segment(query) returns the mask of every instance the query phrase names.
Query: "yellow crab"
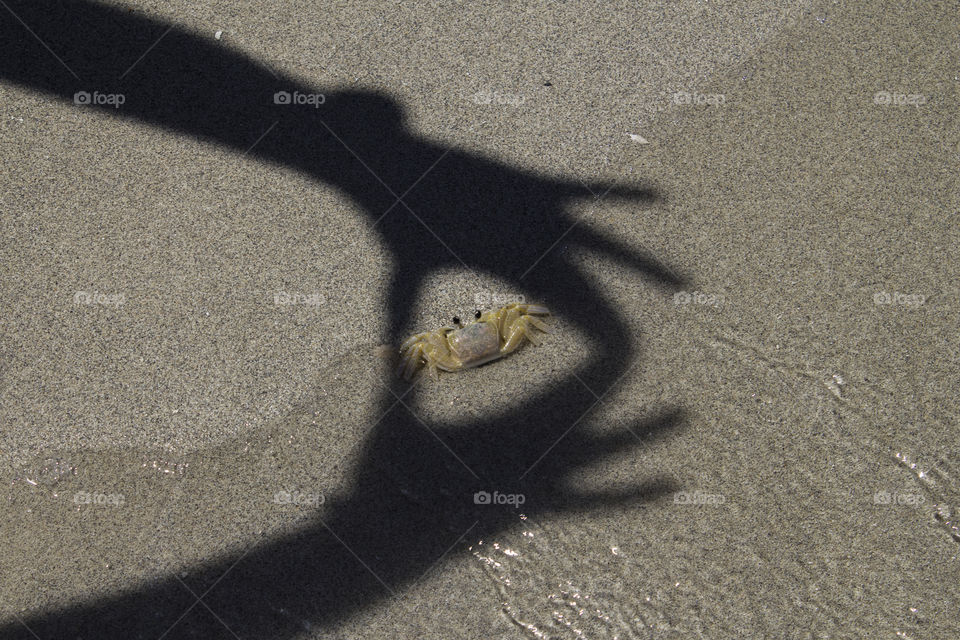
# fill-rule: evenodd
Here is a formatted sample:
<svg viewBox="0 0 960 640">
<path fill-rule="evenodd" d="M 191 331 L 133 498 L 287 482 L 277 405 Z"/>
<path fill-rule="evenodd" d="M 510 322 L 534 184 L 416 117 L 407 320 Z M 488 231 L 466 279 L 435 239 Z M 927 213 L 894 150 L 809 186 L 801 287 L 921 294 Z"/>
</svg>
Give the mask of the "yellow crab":
<svg viewBox="0 0 960 640">
<path fill-rule="evenodd" d="M 438 379 L 438 370 L 452 372 L 481 365 L 509 354 L 523 344 L 526 339 L 538 345 L 537 331 L 549 332 L 548 326 L 536 316 L 550 316 L 546 306 L 513 303 L 497 310 L 484 313 L 476 311 L 476 321 L 465 326 L 461 325 L 458 318 L 454 318 L 454 326 L 446 326 L 436 331 L 416 334 L 407 339 L 400 347 L 401 361 L 396 373 L 409 381 L 418 369 L 425 365 L 434 381 Z"/>
</svg>

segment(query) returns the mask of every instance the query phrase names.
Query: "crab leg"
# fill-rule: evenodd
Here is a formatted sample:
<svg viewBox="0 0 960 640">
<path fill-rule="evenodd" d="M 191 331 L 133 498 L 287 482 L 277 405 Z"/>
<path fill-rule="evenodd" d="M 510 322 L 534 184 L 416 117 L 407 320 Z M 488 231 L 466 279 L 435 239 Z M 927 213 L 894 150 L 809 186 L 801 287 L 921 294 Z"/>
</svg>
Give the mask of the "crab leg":
<svg viewBox="0 0 960 640">
<path fill-rule="evenodd" d="M 427 332 L 416 334 L 407 339 L 400 347 L 400 352 L 402 353 L 408 349 L 414 344 L 426 338 L 431 333 Z"/>
<path fill-rule="evenodd" d="M 537 329 L 543 330 L 549 332 L 547 325 L 537 319 L 530 316 L 522 316 L 515 321 L 509 328 L 509 335 L 505 336 L 507 340 L 501 349 L 501 353 L 506 354 L 511 352 L 518 348 L 522 343 L 524 338 L 528 339 L 535 345 L 541 344 L 536 334 Z"/>
<path fill-rule="evenodd" d="M 531 315 L 535 314 L 538 315 L 549 315 L 549 310 L 545 306 L 539 305 L 522 305 L 521 310 L 524 314 Z"/>
<path fill-rule="evenodd" d="M 420 361 L 423 350 L 423 346 L 420 342 L 408 348 L 402 359 L 397 371 L 404 379 L 409 381 L 417 369 L 420 365 Z"/>
<path fill-rule="evenodd" d="M 549 326 L 537 318 L 532 316 L 525 317 L 525 319 L 536 327 L 541 331 L 545 333 L 551 333 Z"/>
</svg>

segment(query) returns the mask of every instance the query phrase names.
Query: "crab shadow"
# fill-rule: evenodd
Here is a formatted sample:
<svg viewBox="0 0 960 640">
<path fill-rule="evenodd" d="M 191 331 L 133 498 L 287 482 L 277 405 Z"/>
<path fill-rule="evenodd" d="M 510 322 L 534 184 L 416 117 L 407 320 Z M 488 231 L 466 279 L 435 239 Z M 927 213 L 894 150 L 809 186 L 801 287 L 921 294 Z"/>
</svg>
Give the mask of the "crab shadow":
<svg viewBox="0 0 960 640">
<path fill-rule="evenodd" d="M 123 10 L 89 2 L 10 1 L 1 8 L 0 75 L 4 80 L 73 103 L 79 91 L 93 97 L 85 108 L 208 140 L 272 164 L 294 168 L 324 187 L 333 187 L 360 208 L 395 265 L 386 304 L 394 344 L 410 330 L 410 313 L 425 278 L 443 269 L 461 268 L 507 281 L 530 300 L 543 303 L 590 338 L 590 361 L 513 410 L 456 427 L 426 423 L 416 413 L 417 391 L 391 382 L 374 401 L 384 414 L 363 444 L 356 478 L 344 496 L 328 503 L 311 527 L 257 546 L 240 556 L 215 559 L 182 577 L 171 576 L 135 590 L 2 623 L 0 637 L 155 637 L 167 629 L 166 637 L 294 637 L 307 625 L 335 625 L 359 611 L 388 599 L 402 599 L 404 590 L 440 565 L 470 531 L 496 532 L 517 522 L 515 509 L 474 503 L 476 491 L 524 494 L 528 516 L 564 511 L 627 508 L 659 498 L 678 488 L 661 478 L 638 477 L 637 487 L 618 493 L 577 493 L 566 485 L 572 471 L 666 436 L 683 423 L 683 412 L 675 407 L 602 437 L 588 434 L 579 422 L 638 362 L 637 340 L 617 310 L 557 246 L 558 241 L 596 253 L 621 266 L 624 277 L 641 280 L 667 294 L 684 286 L 686 281 L 653 257 L 575 220 L 565 211 L 574 199 L 603 197 L 635 201 L 639 215 L 661 196 L 648 186 L 620 186 L 541 175 L 425 139 L 408 128 L 401 104 L 380 92 L 315 88 L 275 74 L 261 63 L 187 31 Z M 276 94 L 324 95 L 323 105 L 278 103 Z M 123 105 L 97 104 L 97 96 L 123 95 Z"/>
</svg>

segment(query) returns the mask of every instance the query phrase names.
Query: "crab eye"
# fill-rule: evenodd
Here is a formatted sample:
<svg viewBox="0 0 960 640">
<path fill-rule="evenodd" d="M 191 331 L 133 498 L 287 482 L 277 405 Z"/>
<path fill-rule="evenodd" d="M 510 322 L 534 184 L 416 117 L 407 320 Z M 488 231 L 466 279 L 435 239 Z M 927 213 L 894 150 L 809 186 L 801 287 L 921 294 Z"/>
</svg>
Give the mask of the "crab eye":
<svg viewBox="0 0 960 640">
<path fill-rule="evenodd" d="M 455 325 L 459 325 L 460 324 L 460 320 L 459 317 L 455 317 L 457 316 L 453 317 L 453 322 Z"/>
<path fill-rule="evenodd" d="M 478 309 L 475 313 L 475 317 L 476 319 L 480 319 L 482 314 L 481 313 Z"/>
</svg>

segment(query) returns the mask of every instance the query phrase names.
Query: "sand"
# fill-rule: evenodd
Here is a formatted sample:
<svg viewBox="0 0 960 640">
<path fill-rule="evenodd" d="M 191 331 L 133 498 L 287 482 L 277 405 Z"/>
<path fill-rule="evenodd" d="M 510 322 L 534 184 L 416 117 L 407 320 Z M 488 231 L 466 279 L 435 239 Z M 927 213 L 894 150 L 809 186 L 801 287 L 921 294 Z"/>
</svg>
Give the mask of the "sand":
<svg viewBox="0 0 960 640">
<path fill-rule="evenodd" d="M 132 3 L 51 9 L 14 1 L 5 12 L 2 95 L 0 449 L 7 498 L 0 503 L 0 637 L 337 638 L 958 637 L 960 521 L 958 289 L 960 228 L 955 7 L 949 5 L 846 7 L 827 2 L 748 3 L 739 8 L 684 1 L 659 8 L 546 2 L 509 12 L 498 5 L 299 5 Z M 477 369 L 405 385 L 393 376 L 394 348 L 403 336 L 518 299 L 550 305 L 552 331 L 541 343 Z M 79 90 L 100 105 L 74 103 Z"/>
</svg>

